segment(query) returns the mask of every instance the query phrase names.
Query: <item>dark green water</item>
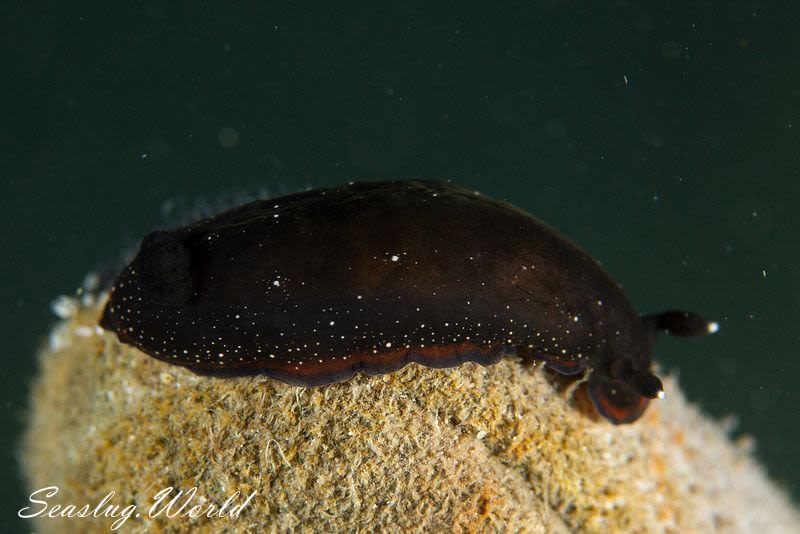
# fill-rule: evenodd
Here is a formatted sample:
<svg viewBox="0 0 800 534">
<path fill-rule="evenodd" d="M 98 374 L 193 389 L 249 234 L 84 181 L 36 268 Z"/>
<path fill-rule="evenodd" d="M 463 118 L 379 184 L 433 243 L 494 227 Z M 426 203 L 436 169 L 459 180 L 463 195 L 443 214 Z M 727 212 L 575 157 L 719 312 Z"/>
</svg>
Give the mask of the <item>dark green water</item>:
<svg viewBox="0 0 800 534">
<path fill-rule="evenodd" d="M 165 200 L 183 205 L 267 189 L 275 193 L 354 180 L 414 178 L 449 179 L 511 201 L 552 224 L 601 259 L 643 312 L 683 306 L 719 320 L 721 333 L 701 341 L 661 340 L 655 359 L 678 372 L 689 397 L 714 416 L 734 414 L 741 420 L 737 432 L 753 435 L 770 474 L 798 497 L 800 449 L 794 436 L 799 424 L 800 260 L 798 198 L 800 191 L 800 77 L 795 2 L 584 2 L 549 0 L 505 8 L 369 8 L 294 7 L 246 9 L 196 7 L 186 12 L 158 2 L 141 2 L 134 8 L 80 9 L 56 1 L 4 4 L 2 141 L 0 165 L 3 329 L 0 337 L 2 424 L 2 530 L 29 530 L 15 515 L 24 502 L 13 454 L 23 424 L 28 384 L 36 370 L 34 352 L 55 319 L 48 309 L 52 297 L 76 289 L 86 272 L 114 257 L 159 222 Z"/>
</svg>

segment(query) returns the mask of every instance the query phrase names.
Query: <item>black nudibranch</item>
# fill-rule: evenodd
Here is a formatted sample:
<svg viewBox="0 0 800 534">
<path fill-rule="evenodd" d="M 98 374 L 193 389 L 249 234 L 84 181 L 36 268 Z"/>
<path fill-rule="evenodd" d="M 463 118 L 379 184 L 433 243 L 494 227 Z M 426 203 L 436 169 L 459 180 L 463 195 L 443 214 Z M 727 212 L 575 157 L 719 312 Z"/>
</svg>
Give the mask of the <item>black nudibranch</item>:
<svg viewBox="0 0 800 534">
<path fill-rule="evenodd" d="M 411 362 L 433 367 L 450 367 L 469 361 L 490 365 L 506 354 L 540 362 L 566 376 L 589 371 L 588 392 L 598 412 L 615 424 L 636 421 L 651 399 L 663 395 L 662 383 L 651 371 L 651 353 L 659 331 L 678 336 L 696 336 L 714 332 L 718 325 L 689 312 L 672 311 L 641 317 L 609 275 L 590 256 L 548 226 L 514 206 L 446 183 L 410 181 L 354 184 L 248 203 L 181 229 L 153 232 L 143 239 L 138 254 L 115 279 L 100 325 L 153 357 L 203 373 L 229 375 L 260 373 L 295 385 L 318 386 L 346 379 L 356 373 L 378 374 L 392 372 Z"/>
</svg>

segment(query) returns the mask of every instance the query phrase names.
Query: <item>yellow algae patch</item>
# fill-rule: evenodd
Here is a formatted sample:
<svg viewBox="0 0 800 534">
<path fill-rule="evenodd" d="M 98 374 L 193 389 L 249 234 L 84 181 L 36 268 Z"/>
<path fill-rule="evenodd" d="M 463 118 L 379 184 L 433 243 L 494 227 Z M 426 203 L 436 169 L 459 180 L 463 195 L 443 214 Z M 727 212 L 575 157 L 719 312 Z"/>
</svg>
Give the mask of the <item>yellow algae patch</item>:
<svg viewBox="0 0 800 534">
<path fill-rule="evenodd" d="M 723 428 L 685 401 L 674 380 L 666 380 L 667 399 L 654 402 L 637 423 L 615 427 L 581 407 L 580 388 L 558 387 L 559 378 L 508 359 L 486 368 L 471 363 L 444 370 L 411 365 L 390 375 L 356 377 L 343 383 L 306 390 L 261 377 L 213 379 L 155 360 L 95 328 L 100 306 L 83 307 L 55 327 L 52 341 L 40 351 L 40 372 L 33 389 L 21 457 L 29 493 L 49 485 L 60 488 L 50 504 L 95 505 L 113 490 L 112 504 L 136 507 L 124 527 L 127 531 L 236 532 L 301 530 L 316 531 L 461 531 L 589 532 L 798 531 L 800 519 L 785 495 L 767 480 L 748 452 L 730 442 Z M 194 493 L 190 506 L 221 505 L 238 491 L 238 504 L 253 495 L 236 517 L 171 517 L 150 512 L 157 494 L 168 487 Z M 35 529 L 42 532 L 107 532 L 118 517 L 36 518 Z"/>
</svg>

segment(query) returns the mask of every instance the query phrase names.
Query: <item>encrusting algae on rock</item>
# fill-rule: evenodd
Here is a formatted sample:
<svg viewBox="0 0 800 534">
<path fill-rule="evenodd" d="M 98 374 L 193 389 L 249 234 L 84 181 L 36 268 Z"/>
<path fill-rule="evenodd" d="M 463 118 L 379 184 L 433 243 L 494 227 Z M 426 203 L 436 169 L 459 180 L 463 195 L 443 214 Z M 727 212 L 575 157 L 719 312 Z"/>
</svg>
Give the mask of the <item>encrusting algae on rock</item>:
<svg viewBox="0 0 800 534">
<path fill-rule="evenodd" d="M 321 531 L 394 531 L 657 532 L 787 532 L 800 530 L 800 517 L 782 491 L 769 482 L 746 448 L 728 440 L 725 429 L 688 404 L 670 378 L 667 399 L 656 402 L 635 425 L 613 426 L 584 408 L 581 388 L 547 372 L 507 359 L 487 368 L 471 363 L 448 369 L 431 369 L 412 364 L 392 374 L 370 377 L 359 375 L 348 381 L 318 388 L 299 388 L 262 377 L 208 378 L 151 358 L 96 327 L 102 306 L 91 301 L 71 308 L 40 353 L 40 373 L 34 385 L 21 457 L 28 493 L 54 485 L 59 491 L 47 503 L 94 507 L 113 491 L 108 504 L 118 506 L 116 517 L 37 517 L 34 526 L 40 532 L 109 532 L 127 505 L 136 509 L 119 530 L 184 532 Z M 224 516 L 181 516 L 193 506 L 221 505 L 234 496 Z M 169 488 L 185 492 L 170 510 L 152 510 L 156 496 Z M 34 511 L 42 505 L 26 503 Z"/>
</svg>

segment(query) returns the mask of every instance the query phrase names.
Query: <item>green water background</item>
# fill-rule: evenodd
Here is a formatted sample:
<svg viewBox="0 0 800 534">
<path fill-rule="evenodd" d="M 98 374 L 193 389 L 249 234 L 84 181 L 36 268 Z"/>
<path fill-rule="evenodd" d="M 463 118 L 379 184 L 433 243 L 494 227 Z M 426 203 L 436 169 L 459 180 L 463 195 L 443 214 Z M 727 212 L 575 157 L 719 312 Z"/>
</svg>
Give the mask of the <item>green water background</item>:
<svg viewBox="0 0 800 534">
<path fill-rule="evenodd" d="M 10 2 L 1 7 L 5 28 L 0 40 L 4 64 L 1 160 L 2 333 L 0 337 L 2 424 L 0 529 L 31 529 L 15 517 L 25 501 L 13 455 L 24 420 L 28 387 L 36 371 L 35 352 L 55 320 L 48 307 L 55 296 L 73 292 L 87 272 L 117 258 L 149 230 L 167 220 L 239 194 L 286 193 L 301 187 L 333 185 L 352 180 L 419 178 L 448 179 L 512 202 L 552 224 L 600 259 L 643 312 L 675 307 L 699 311 L 721 322 L 720 333 L 704 340 L 661 340 L 654 357 L 679 375 L 688 396 L 715 417 L 737 415 L 737 434 L 752 435 L 769 473 L 797 497 L 800 467 L 796 432 L 799 424 L 800 256 L 798 229 L 800 98 L 796 2 L 584 2 L 549 0 L 493 6 L 392 3 L 393 7 L 284 3 L 232 8 L 226 3 L 192 3 L 189 10 L 158 2 L 89 7 L 59 2 Z"/>
</svg>

